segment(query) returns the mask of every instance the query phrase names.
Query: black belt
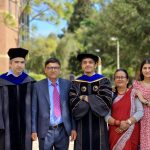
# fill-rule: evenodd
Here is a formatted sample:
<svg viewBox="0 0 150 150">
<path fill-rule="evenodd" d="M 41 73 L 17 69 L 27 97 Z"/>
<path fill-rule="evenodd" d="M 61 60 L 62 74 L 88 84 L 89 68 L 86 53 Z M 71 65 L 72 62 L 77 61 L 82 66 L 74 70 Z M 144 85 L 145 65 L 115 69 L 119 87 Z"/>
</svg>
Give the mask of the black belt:
<svg viewBox="0 0 150 150">
<path fill-rule="evenodd" d="M 60 124 L 52 126 L 49 126 L 49 130 L 57 129 L 58 128 L 63 126 L 63 123 L 60 123 Z"/>
</svg>

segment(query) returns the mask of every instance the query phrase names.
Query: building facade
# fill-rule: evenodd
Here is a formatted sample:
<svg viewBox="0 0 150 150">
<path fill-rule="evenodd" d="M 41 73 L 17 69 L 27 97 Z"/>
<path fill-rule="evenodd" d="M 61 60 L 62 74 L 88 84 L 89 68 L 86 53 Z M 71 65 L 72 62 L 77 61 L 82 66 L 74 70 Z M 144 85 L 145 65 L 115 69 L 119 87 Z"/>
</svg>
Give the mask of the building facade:
<svg viewBox="0 0 150 150">
<path fill-rule="evenodd" d="M 19 20 L 23 21 L 23 23 L 18 23 L 21 12 L 22 5 L 24 0 L 0 0 L 0 74 L 5 72 L 8 71 L 9 67 L 9 59 L 7 53 L 8 49 L 14 47 L 18 47 L 19 45 L 19 39 L 23 40 L 24 37 L 20 37 L 19 33 L 20 25 L 20 24 L 22 25 L 26 22 L 28 17 L 23 17 Z M 5 21 L 4 18 L 5 18 L 4 15 L 5 13 L 9 14 L 13 16 L 13 21 L 15 22 L 15 26 L 8 25 Z"/>
</svg>

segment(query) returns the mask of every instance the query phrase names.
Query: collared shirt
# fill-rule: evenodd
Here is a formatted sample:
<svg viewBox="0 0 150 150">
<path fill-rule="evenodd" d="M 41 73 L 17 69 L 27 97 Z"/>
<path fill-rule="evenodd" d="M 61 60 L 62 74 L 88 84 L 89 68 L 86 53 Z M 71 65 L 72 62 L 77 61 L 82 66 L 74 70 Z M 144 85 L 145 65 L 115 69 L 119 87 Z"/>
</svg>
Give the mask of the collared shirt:
<svg viewBox="0 0 150 150">
<path fill-rule="evenodd" d="M 91 76 L 95 75 L 97 73 L 93 72 L 93 74 Z M 84 73 L 84 75 L 88 76 L 88 75 Z"/>
<path fill-rule="evenodd" d="M 12 74 L 15 78 L 16 76 L 12 70 L 13 69 L 10 69 L 7 74 L 7 76 L 11 75 Z M 19 75 L 20 76 L 22 73 Z"/>
<path fill-rule="evenodd" d="M 53 125 L 57 125 L 61 123 L 62 123 L 62 117 L 61 116 L 58 118 L 57 119 L 55 115 L 54 114 L 54 109 L 53 98 L 53 94 L 54 86 L 53 88 L 52 83 L 48 78 L 48 87 L 49 91 L 50 103 L 50 125 L 55 126 Z M 56 84 L 57 86 L 56 87 L 59 93 L 60 93 L 59 86 L 59 82 L 57 78 Z"/>
</svg>

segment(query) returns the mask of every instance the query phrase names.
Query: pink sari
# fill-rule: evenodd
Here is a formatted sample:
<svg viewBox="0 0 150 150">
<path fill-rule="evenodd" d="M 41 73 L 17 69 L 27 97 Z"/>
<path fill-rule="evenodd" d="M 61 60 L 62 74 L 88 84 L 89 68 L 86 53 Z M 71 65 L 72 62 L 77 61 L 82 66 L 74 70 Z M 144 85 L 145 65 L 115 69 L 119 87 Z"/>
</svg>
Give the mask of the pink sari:
<svg viewBox="0 0 150 150">
<path fill-rule="evenodd" d="M 141 123 L 140 138 L 140 150 L 150 150 L 150 107 L 144 106 L 144 115 L 141 120 L 140 123 Z M 137 89 L 137 90 L 141 91 L 141 92 L 143 96 L 146 100 L 150 101 L 150 88 L 146 87 L 141 84 L 141 82 L 135 81 L 133 84 L 133 88 Z"/>
</svg>

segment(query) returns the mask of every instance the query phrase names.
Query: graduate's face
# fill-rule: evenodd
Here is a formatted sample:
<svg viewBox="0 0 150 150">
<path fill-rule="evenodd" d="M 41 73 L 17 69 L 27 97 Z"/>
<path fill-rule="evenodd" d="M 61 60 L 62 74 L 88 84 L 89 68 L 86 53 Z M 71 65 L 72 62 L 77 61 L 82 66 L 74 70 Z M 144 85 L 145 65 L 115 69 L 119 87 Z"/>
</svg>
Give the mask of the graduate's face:
<svg viewBox="0 0 150 150">
<path fill-rule="evenodd" d="M 96 64 L 95 61 L 92 59 L 90 58 L 86 58 L 82 60 L 81 64 L 82 70 L 85 72 L 83 73 L 90 76 L 94 74 L 92 73 L 94 73 L 97 66 L 97 62 Z"/>
<path fill-rule="evenodd" d="M 25 59 L 21 57 L 17 57 L 10 60 L 10 67 L 15 75 L 18 76 L 21 74 L 25 67 Z"/>
<path fill-rule="evenodd" d="M 60 74 L 60 65 L 57 63 L 50 63 L 45 66 L 45 70 L 44 70 L 47 77 L 51 80 L 56 80 Z"/>
</svg>

